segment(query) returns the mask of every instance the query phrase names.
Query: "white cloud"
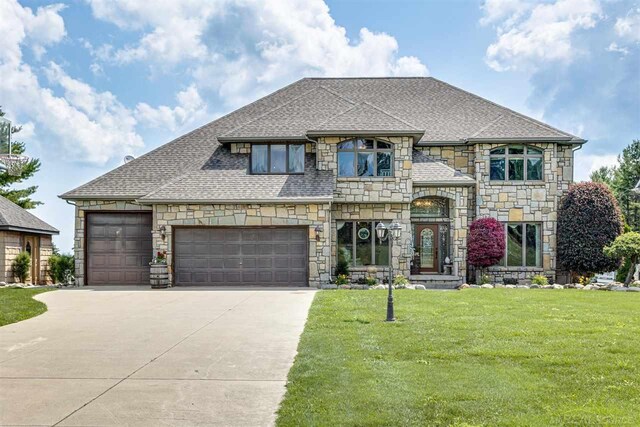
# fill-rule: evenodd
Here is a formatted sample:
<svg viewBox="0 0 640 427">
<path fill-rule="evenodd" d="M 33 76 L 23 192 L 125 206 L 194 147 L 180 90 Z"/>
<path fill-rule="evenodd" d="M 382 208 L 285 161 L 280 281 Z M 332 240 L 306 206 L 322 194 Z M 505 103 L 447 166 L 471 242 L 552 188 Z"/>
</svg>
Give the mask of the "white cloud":
<svg viewBox="0 0 640 427">
<path fill-rule="evenodd" d="M 618 165 L 617 155 L 613 154 L 589 154 L 580 150 L 575 153 L 575 165 L 580 165 L 574 169 L 574 179 L 576 182 L 583 181 L 588 181 L 591 173 L 603 166 L 614 166 Z"/>
<path fill-rule="evenodd" d="M 629 11 L 629 12 L 625 17 L 617 18 L 614 28 L 618 36 L 626 40 L 633 42 L 640 42 L 640 8 L 636 8 Z"/>
<path fill-rule="evenodd" d="M 229 106 L 238 106 L 303 76 L 387 76 L 428 75 L 428 69 L 418 58 L 409 56 L 398 57 L 398 44 L 394 37 L 362 28 L 356 40 L 349 39 L 344 28 L 337 25 L 330 15 L 328 6 L 321 0 L 218 0 L 195 0 L 188 2 L 132 0 L 88 0 L 97 18 L 111 22 L 119 27 L 144 32 L 134 44 L 118 47 L 104 46 L 96 58 L 119 64 L 137 61 L 149 61 L 158 68 L 187 64 L 199 88 L 215 90 Z"/>
<path fill-rule="evenodd" d="M 187 125 L 200 122 L 209 116 L 206 104 L 201 97 L 194 85 L 190 85 L 186 90 L 180 92 L 176 95 L 177 105 L 173 108 L 163 105 L 155 108 L 145 103 L 139 103 L 136 107 L 135 113 L 136 117 L 140 123 L 151 128 L 162 128 L 174 131 Z"/>
<path fill-rule="evenodd" d="M 497 40 L 487 48 L 485 60 L 490 67 L 498 71 L 536 68 L 539 64 L 548 62 L 569 63 L 580 53 L 572 43 L 572 38 L 577 31 L 593 28 L 603 16 L 600 4 L 595 0 L 558 0 L 552 3 L 512 2 L 489 0 L 483 8 L 485 14 L 480 23 L 491 23 L 496 26 Z M 505 3 L 509 6 L 504 9 L 500 7 Z"/>
<path fill-rule="evenodd" d="M 622 54 L 624 56 L 628 54 L 629 52 L 628 48 L 620 46 L 615 42 L 613 42 L 605 49 L 609 52 L 613 52 Z"/>
</svg>

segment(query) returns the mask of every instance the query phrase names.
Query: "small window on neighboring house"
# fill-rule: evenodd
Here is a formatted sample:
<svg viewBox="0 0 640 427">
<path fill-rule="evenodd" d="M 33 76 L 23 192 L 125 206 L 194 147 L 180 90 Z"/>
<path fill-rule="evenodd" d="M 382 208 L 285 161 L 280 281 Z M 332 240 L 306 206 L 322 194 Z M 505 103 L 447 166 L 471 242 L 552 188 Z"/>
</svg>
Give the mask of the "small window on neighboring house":
<svg viewBox="0 0 640 427">
<path fill-rule="evenodd" d="M 389 143 L 372 139 L 358 138 L 344 141 L 338 144 L 338 177 L 359 177 L 380 176 L 384 177 L 393 175 L 393 145 Z"/>
<path fill-rule="evenodd" d="M 490 181 L 541 181 L 543 178 L 543 150 L 534 147 L 524 146 L 509 146 L 507 147 L 501 147 L 491 150 L 490 155 Z"/>
<path fill-rule="evenodd" d="M 251 148 L 251 174 L 293 174 L 304 173 L 305 153 L 305 144 L 253 144 Z"/>
<path fill-rule="evenodd" d="M 505 223 L 506 237 L 506 252 L 503 264 L 508 267 L 542 267 L 542 249 L 541 238 L 542 240 L 541 224 L 537 223 Z"/>
</svg>

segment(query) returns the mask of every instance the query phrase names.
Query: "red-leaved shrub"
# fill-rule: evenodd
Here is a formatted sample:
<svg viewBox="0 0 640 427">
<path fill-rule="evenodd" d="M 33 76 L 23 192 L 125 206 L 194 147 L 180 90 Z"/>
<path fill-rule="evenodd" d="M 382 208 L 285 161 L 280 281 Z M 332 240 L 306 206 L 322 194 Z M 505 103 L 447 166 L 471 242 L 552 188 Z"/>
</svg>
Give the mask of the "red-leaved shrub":
<svg viewBox="0 0 640 427">
<path fill-rule="evenodd" d="M 505 234 L 503 225 L 494 218 L 480 218 L 475 220 L 471 223 L 467 246 L 468 250 L 468 262 L 472 265 L 479 268 L 485 268 L 497 264 L 503 257 L 505 253 Z"/>
<path fill-rule="evenodd" d="M 619 265 L 619 259 L 606 256 L 603 251 L 604 247 L 610 245 L 623 230 L 623 221 L 621 212 L 616 200 L 608 187 L 604 184 L 591 182 L 583 182 L 572 185 L 566 195 L 561 199 L 558 210 L 558 220 L 557 231 L 558 259 L 561 266 L 570 271 L 584 275 L 616 270 Z"/>
</svg>

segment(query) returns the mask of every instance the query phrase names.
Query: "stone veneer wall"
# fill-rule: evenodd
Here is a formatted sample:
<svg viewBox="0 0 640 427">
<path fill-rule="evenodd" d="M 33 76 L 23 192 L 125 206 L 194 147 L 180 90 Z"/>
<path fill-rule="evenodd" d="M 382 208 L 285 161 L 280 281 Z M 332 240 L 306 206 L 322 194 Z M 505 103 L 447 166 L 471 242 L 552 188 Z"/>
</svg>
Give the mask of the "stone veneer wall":
<svg viewBox="0 0 640 427">
<path fill-rule="evenodd" d="M 334 202 L 338 203 L 351 202 L 360 202 L 377 203 L 381 202 L 396 203 L 409 203 L 411 199 L 411 181 L 412 159 L 411 155 L 413 142 L 413 137 L 399 137 L 377 138 L 394 144 L 394 177 L 337 177 L 337 143 L 352 137 L 334 137 L 319 137 L 316 145 L 317 165 L 318 170 L 332 170 L 337 181 L 334 190 Z"/>
<path fill-rule="evenodd" d="M 468 227 L 470 223 L 468 206 L 470 198 L 469 194 L 474 191 L 472 187 L 444 187 L 440 188 L 430 187 L 414 187 L 413 200 L 424 197 L 441 197 L 449 199 L 450 234 L 451 252 L 450 256 L 453 263 L 453 275 L 460 277 L 464 280 L 467 273 L 467 247 Z M 429 222 L 428 219 L 421 219 L 416 222 Z"/>
<path fill-rule="evenodd" d="M 99 200 L 83 201 L 76 201 L 75 217 L 75 233 L 74 246 L 75 268 L 76 284 L 79 286 L 85 286 L 85 279 L 84 275 L 85 271 L 85 211 L 151 211 L 151 206 L 137 204 L 132 201 L 117 201 Z"/>
<path fill-rule="evenodd" d="M 23 237 L 24 233 L 13 231 L 0 231 L 0 281 L 7 283 L 12 283 L 16 282 L 12 270 L 12 264 L 18 254 L 23 250 L 24 242 Z M 39 280 L 38 284 L 48 284 L 52 282 L 49 272 L 49 266 L 48 261 L 53 252 L 52 237 L 48 235 L 39 235 Z"/>
<path fill-rule="evenodd" d="M 424 146 L 414 147 L 418 150 L 422 151 L 428 156 L 474 178 L 475 170 L 475 150 L 473 145 L 465 145 L 463 146 Z M 471 222 L 475 217 L 475 211 L 476 195 L 474 190 L 469 192 L 467 207 L 468 209 L 468 216 Z"/>
<path fill-rule="evenodd" d="M 573 152 L 571 146 L 563 146 L 552 143 L 530 144 L 544 150 L 543 165 L 543 182 L 498 182 L 489 180 L 489 151 L 505 144 L 476 144 L 475 176 L 477 183 L 477 202 L 476 217 L 491 216 L 502 222 L 536 222 L 542 224 L 542 267 L 490 267 L 489 274 L 495 282 L 507 277 L 522 280 L 529 280 L 535 273 L 555 277 L 557 264 L 556 245 L 557 209 L 560 198 L 568 189 L 573 177 Z"/>
<path fill-rule="evenodd" d="M 332 273 L 335 268 L 337 257 L 337 228 L 336 221 L 372 221 L 381 220 L 387 225 L 396 219 L 403 228 L 399 242 L 394 243 L 392 257 L 394 274 L 402 274 L 408 277 L 409 273 L 410 261 L 411 231 L 409 204 L 393 203 L 391 204 L 333 204 L 332 209 L 331 240 L 333 243 L 331 248 L 332 266 Z M 367 276 L 368 266 L 350 268 L 352 280 Z M 388 267 L 378 266 L 377 271 L 377 277 L 382 280 L 388 278 Z"/>
<path fill-rule="evenodd" d="M 330 229 L 331 213 L 329 204 L 280 204 L 270 205 L 248 204 L 205 204 L 173 205 L 160 204 L 153 207 L 153 233 L 154 251 L 166 250 L 170 277 L 170 282 L 173 282 L 172 259 L 172 226 L 182 225 L 223 226 L 251 226 L 306 225 L 309 229 L 309 286 L 320 286 L 322 282 L 328 282 L 330 278 Z M 325 232 L 319 236 L 319 241 L 316 240 L 315 226 L 323 224 Z M 161 226 L 165 226 L 165 239 L 158 231 Z"/>
<path fill-rule="evenodd" d="M 0 281 L 7 283 L 15 283 L 11 265 L 15 258 L 22 249 L 22 244 L 21 233 L 13 231 L 2 231 L 0 234 Z"/>
<path fill-rule="evenodd" d="M 48 235 L 41 235 L 39 248 L 40 252 L 40 284 L 49 284 L 54 283 L 50 275 L 49 259 L 53 254 L 53 245 L 52 236 Z"/>
</svg>

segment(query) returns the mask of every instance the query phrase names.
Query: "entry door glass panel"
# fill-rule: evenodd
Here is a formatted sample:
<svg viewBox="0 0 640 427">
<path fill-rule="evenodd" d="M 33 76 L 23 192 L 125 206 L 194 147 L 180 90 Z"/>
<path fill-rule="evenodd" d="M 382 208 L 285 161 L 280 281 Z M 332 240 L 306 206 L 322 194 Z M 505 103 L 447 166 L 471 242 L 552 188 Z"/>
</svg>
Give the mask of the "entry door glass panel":
<svg viewBox="0 0 640 427">
<path fill-rule="evenodd" d="M 426 269 L 435 269 L 435 234 L 433 228 L 423 228 L 420 233 L 420 262 L 421 268 Z"/>
</svg>

